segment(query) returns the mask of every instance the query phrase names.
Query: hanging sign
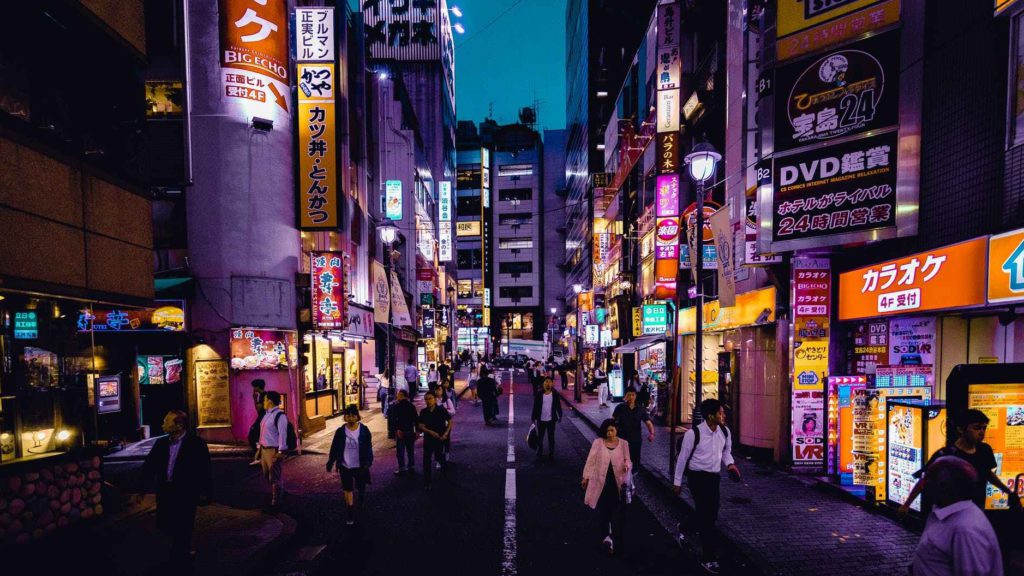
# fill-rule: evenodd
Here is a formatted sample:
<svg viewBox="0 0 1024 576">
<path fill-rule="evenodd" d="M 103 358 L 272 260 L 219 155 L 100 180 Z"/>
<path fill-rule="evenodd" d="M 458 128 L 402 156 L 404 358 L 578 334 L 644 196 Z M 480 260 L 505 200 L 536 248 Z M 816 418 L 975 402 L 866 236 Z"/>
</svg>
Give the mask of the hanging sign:
<svg viewBox="0 0 1024 576">
<path fill-rule="evenodd" d="M 304 230 L 335 229 L 339 226 L 338 176 L 336 162 L 338 151 L 336 147 L 334 88 L 336 84 L 334 63 L 300 64 L 298 66 L 299 134 L 299 186 L 298 190 L 299 228 Z"/>
<path fill-rule="evenodd" d="M 295 20 L 297 28 L 294 34 L 295 42 L 295 57 L 297 62 L 307 62 L 324 61 L 331 62 L 335 61 L 334 12 L 334 7 L 320 7 L 316 8 L 295 8 Z"/>
<path fill-rule="evenodd" d="M 336 330 L 345 328 L 345 322 L 347 315 L 348 296 L 345 290 L 343 258 L 343 252 L 312 252 L 310 256 L 311 262 L 311 309 L 314 328 L 320 330 Z"/>
</svg>

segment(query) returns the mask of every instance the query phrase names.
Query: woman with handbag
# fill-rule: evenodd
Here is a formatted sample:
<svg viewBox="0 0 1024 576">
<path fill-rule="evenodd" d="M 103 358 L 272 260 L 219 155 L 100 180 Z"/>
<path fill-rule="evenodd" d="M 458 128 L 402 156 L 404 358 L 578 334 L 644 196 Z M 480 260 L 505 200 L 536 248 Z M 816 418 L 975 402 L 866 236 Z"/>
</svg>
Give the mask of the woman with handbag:
<svg viewBox="0 0 1024 576">
<path fill-rule="evenodd" d="M 354 405 L 349 405 L 343 410 L 344 425 L 336 430 L 329 453 L 326 469 L 330 472 L 336 463 L 340 475 L 347 511 L 346 525 L 353 525 L 355 521 L 355 496 L 354 492 L 358 492 L 360 507 L 363 501 L 365 486 L 370 480 L 369 469 L 373 462 L 372 436 L 368 428 L 360 423 L 361 419 L 358 408 Z"/>
<path fill-rule="evenodd" d="M 632 464 L 629 454 L 628 442 L 618 437 L 615 419 L 605 419 L 599 430 L 599 436 L 592 444 L 583 472 L 581 484 L 585 491 L 585 504 L 598 511 L 599 519 L 599 534 L 603 536 L 602 546 L 610 554 L 614 553 L 615 539 L 622 540 L 623 504 L 631 498 L 631 472 Z"/>
</svg>

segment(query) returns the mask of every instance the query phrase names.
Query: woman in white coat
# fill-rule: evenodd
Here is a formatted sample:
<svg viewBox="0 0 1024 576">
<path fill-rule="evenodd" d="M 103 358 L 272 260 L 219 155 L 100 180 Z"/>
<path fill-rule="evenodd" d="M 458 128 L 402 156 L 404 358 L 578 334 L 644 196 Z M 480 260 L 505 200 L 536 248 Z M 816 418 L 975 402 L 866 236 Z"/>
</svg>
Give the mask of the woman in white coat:
<svg viewBox="0 0 1024 576">
<path fill-rule="evenodd" d="M 602 546 L 610 553 L 614 553 L 615 540 L 622 537 L 622 508 L 623 490 L 630 481 L 632 464 L 629 454 L 628 442 L 618 437 L 614 419 L 606 419 L 599 428 L 599 437 L 593 442 L 585 465 L 581 484 L 585 490 L 585 503 L 592 508 L 597 510 L 599 515 L 599 534 L 603 536 Z"/>
</svg>

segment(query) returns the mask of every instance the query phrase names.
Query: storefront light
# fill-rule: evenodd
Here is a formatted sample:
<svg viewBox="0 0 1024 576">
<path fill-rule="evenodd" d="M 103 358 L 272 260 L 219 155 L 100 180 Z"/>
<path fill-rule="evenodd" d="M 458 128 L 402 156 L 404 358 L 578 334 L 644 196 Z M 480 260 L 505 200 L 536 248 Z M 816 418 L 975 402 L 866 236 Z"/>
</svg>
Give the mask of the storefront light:
<svg viewBox="0 0 1024 576">
<path fill-rule="evenodd" d="M 58 442 L 65 442 L 70 439 L 71 435 L 72 435 L 70 431 L 66 429 L 63 429 L 58 432 L 57 437 Z"/>
</svg>

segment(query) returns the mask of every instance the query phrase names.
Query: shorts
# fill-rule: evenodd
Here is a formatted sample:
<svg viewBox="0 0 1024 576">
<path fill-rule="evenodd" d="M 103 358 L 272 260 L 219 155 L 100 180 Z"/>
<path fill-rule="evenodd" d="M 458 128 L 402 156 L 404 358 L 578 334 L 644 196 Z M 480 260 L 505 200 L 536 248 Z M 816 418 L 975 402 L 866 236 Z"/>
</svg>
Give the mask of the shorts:
<svg viewBox="0 0 1024 576">
<path fill-rule="evenodd" d="M 357 488 L 361 492 L 365 486 L 362 469 L 360 468 L 347 468 L 343 466 L 339 466 L 338 468 L 340 475 L 343 491 L 350 492 Z"/>
</svg>

